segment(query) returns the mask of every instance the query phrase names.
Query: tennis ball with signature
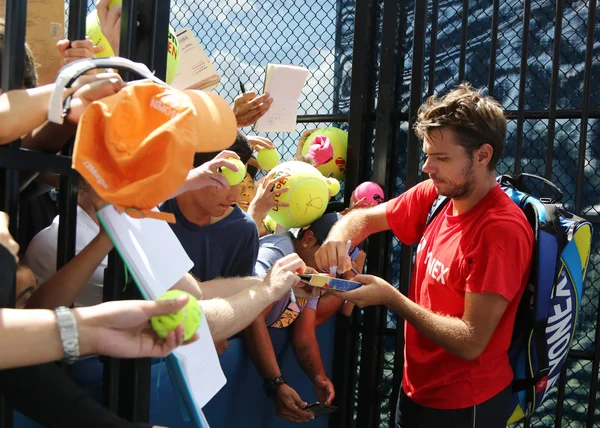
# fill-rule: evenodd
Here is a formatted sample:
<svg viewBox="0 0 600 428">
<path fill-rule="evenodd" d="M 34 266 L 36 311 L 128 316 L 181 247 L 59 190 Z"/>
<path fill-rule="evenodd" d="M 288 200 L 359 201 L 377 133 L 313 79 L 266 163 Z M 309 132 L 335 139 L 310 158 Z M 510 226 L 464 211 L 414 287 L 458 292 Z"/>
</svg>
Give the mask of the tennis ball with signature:
<svg viewBox="0 0 600 428">
<path fill-rule="evenodd" d="M 184 324 L 184 340 L 188 340 L 193 337 L 201 323 L 201 308 L 196 298 L 190 294 L 180 290 L 169 290 L 155 300 L 168 300 L 175 299 L 184 294 L 188 296 L 188 301 L 185 307 L 174 313 L 165 315 L 152 316 L 150 322 L 152 327 L 159 337 L 166 338 L 169 332 L 174 330 L 180 325 Z"/>
</svg>

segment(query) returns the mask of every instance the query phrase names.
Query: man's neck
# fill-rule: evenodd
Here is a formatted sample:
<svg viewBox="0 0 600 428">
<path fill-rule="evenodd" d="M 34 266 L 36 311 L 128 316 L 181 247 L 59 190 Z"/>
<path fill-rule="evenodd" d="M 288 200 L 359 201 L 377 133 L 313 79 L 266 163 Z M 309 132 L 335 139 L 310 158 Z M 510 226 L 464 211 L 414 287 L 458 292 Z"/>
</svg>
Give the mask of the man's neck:
<svg viewBox="0 0 600 428">
<path fill-rule="evenodd" d="M 479 203 L 497 184 L 494 174 L 490 174 L 479 180 L 477 180 L 478 184 L 476 184 L 471 194 L 467 198 L 458 200 L 453 200 L 453 215 L 459 215 L 465 213 Z"/>
<path fill-rule="evenodd" d="M 179 208 L 181 212 L 187 220 L 199 226 L 205 226 L 211 224 L 211 215 L 196 204 L 195 204 L 193 200 L 184 193 L 184 194 L 177 196 L 176 199 Z"/>
</svg>

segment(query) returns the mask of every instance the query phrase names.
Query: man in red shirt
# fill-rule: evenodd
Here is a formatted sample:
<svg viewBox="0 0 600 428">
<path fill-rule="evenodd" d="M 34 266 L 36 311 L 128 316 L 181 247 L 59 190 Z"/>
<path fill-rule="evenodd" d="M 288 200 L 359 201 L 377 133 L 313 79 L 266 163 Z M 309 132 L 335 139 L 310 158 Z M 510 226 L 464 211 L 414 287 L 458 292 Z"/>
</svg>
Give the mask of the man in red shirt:
<svg viewBox="0 0 600 428">
<path fill-rule="evenodd" d="M 405 361 L 401 394 L 399 398 L 396 426 L 401 428 L 428 427 L 506 427 L 513 375 L 507 353 L 510 344 L 517 308 L 528 278 L 533 246 L 533 233 L 523 213 L 506 195 L 495 181 L 495 168 L 504 148 L 506 121 L 501 106 L 491 97 L 484 96 L 467 85 L 460 86 L 440 99 L 432 97 L 420 108 L 414 131 L 423 141 L 423 150 L 427 158 L 422 170 L 431 177 L 391 201 L 373 208 L 354 210 L 337 223 L 316 255 L 317 266 L 326 272 L 334 265 L 342 273 L 350 268 L 350 260 L 346 252 L 346 242 L 351 239 L 353 247 L 373 233 L 391 229 L 404 245 L 419 243 L 408 298 L 381 278 L 360 274 L 355 279 L 366 285 L 351 292 L 335 292 L 360 306 L 385 305 L 405 320 Z M 428 211 L 439 194 L 450 198 L 449 202 L 426 228 Z"/>
</svg>

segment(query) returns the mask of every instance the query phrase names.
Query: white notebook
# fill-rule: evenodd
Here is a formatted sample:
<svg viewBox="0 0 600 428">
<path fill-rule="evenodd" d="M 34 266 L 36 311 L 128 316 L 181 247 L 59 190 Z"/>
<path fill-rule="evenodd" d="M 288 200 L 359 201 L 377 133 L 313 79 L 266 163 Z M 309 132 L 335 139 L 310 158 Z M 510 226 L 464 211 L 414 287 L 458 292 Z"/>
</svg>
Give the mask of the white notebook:
<svg viewBox="0 0 600 428">
<path fill-rule="evenodd" d="M 220 76 L 206 54 L 204 50 L 192 32 L 189 28 L 185 28 L 177 32 L 177 37 L 180 48 L 180 60 L 177 73 L 172 85 L 174 87 L 181 90 L 187 89 L 206 90 L 206 91 L 214 89 L 220 81 Z"/>
<path fill-rule="evenodd" d="M 300 97 L 310 70 L 303 67 L 279 64 L 268 64 L 265 79 L 264 93 L 268 92 L 273 99 L 273 103 L 265 115 L 260 118 L 256 123 L 254 127 L 254 131 L 259 132 L 292 132 L 296 130 L 297 111 Z"/>
<path fill-rule="evenodd" d="M 106 230 L 144 297 L 150 300 L 155 299 L 169 289 L 194 266 L 181 244 L 167 222 L 150 218 L 136 219 L 119 212 L 111 205 L 107 205 L 96 214 Z M 205 316 L 202 311 L 202 320 L 198 331 L 199 340 L 189 345 L 176 348 L 168 359 L 169 372 L 189 415 L 198 427 L 208 427 L 203 421 L 204 417 L 201 410 L 227 382 L 221 367 Z"/>
</svg>

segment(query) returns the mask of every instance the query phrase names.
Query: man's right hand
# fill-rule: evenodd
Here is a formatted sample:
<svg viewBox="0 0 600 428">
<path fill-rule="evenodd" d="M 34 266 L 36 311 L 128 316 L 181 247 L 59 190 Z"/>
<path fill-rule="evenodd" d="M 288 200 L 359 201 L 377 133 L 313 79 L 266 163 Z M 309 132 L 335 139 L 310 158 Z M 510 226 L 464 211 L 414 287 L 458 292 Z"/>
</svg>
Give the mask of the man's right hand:
<svg viewBox="0 0 600 428">
<path fill-rule="evenodd" d="M 16 262 L 18 263 L 19 259 L 18 260 L 19 245 L 13 238 L 9 230 L 9 216 L 4 212 L 0 212 L 0 245 L 4 246 L 14 257 Z"/>
<path fill-rule="evenodd" d="M 284 383 L 277 388 L 274 398 L 276 409 L 276 414 L 282 418 L 294 422 L 306 422 L 315 418 L 312 412 L 303 409 L 309 404 L 304 402 L 293 388 Z"/>
<path fill-rule="evenodd" d="M 335 267 L 337 272 L 342 273 L 352 269 L 351 259 L 346 249 L 346 242 L 340 241 L 325 241 L 317 251 L 315 254 L 315 259 L 318 269 L 322 272 L 329 273 L 331 268 Z"/>
<path fill-rule="evenodd" d="M 302 274 L 306 270 L 306 266 L 303 260 L 295 253 L 293 253 L 278 260 L 273 266 L 264 280 L 264 283 L 269 286 L 273 293 L 274 301 L 281 299 L 291 288 L 300 282 L 300 277 L 296 274 Z"/>
</svg>

